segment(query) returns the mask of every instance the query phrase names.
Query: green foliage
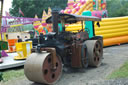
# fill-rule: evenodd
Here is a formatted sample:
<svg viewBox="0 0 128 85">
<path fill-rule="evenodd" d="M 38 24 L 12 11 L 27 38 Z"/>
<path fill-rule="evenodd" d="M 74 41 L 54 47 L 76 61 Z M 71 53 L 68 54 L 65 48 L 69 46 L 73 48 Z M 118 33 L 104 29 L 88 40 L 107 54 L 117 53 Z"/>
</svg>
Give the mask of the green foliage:
<svg viewBox="0 0 128 85">
<path fill-rule="evenodd" d="M 35 15 L 36 13 L 41 19 L 43 10 L 46 10 L 47 12 L 48 8 L 49 7 L 54 8 L 55 7 L 59 7 L 57 8 L 64 9 L 66 7 L 67 3 L 68 0 L 13 0 L 12 4 L 12 8 L 10 10 L 10 14 L 14 16 L 22 16 L 23 17 L 20 13 L 19 15 L 19 9 L 20 7 L 23 13 L 24 13 L 24 17 L 31 17 L 33 18 Z"/>
<path fill-rule="evenodd" d="M 128 78 L 128 62 L 126 62 L 122 67 L 115 71 L 111 73 L 108 77 L 108 79 L 123 78 L 127 78 L 126 77 Z"/>
<path fill-rule="evenodd" d="M 128 1 L 126 0 L 107 0 L 107 8 L 109 17 L 115 17 L 124 16 L 128 16 Z"/>
<path fill-rule="evenodd" d="M 3 76 L 3 81 L 5 82 L 9 80 L 16 79 L 16 78 L 24 76 L 24 70 L 22 69 L 16 69 L 18 70 L 14 69 L 16 70 L 10 70 L 3 72 L 2 78 Z"/>
<path fill-rule="evenodd" d="M 1 71 L 0 74 L 0 81 L 3 80 Z"/>
<path fill-rule="evenodd" d="M 35 15 L 36 13 L 41 19 L 43 10 L 46 10 L 47 12 L 48 8 L 49 7 L 53 8 L 55 7 L 59 7 L 57 8 L 64 9 L 67 5 L 67 1 L 69 0 L 13 0 L 12 4 L 12 8 L 10 10 L 11 15 L 16 16 L 21 16 L 23 17 L 20 13 L 19 15 L 19 9 L 20 7 L 23 12 L 25 16 L 24 17 L 32 17 L 32 19 Z M 107 2 L 107 8 L 109 17 L 115 17 L 124 16 L 128 16 L 128 1 L 126 0 L 106 0 Z"/>
</svg>

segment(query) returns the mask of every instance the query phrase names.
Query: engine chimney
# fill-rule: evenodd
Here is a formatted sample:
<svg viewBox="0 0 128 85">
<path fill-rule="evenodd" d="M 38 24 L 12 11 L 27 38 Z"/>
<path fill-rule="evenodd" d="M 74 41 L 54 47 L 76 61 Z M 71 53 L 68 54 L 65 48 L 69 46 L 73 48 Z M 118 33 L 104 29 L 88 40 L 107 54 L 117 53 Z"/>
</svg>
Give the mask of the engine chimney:
<svg viewBox="0 0 128 85">
<path fill-rule="evenodd" d="M 58 10 L 54 10 L 56 9 L 52 10 L 52 19 L 53 27 L 53 31 L 57 33 L 55 34 L 58 34 L 58 20 L 59 14 Z"/>
</svg>

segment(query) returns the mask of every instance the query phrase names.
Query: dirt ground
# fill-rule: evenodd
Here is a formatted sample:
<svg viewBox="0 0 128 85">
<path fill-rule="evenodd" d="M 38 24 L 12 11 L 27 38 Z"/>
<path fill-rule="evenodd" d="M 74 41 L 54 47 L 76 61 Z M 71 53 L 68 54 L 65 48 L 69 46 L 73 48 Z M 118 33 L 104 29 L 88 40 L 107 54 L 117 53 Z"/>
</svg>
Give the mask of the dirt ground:
<svg viewBox="0 0 128 85">
<path fill-rule="evenodd" d="M 113 71 L 117 69 L 124 64 L 124 62 L 128 61 L 128 44 L 126 44 L 119 46 L 115 46 L 104 48 L 104 57 L 103 62 L 101 66 L 97 68 L 89 68 L 85 70 L 79 70 L 71 72 L 63 72 L 63 73 L 60 80 L 54 85 L 128 85 L 128 80 L 128 79 L 123 79 L 121 80 L 120 78 L 121 81 L 117 80 L 106 80 L 106 77 Z M 31 82 L 25 77 L 25 76 L 21 78 L 17 78 L 16 80 L 9 81 L 5 83 L 1 83 L 0 85 L 41 85 L 43 84 L 39 84 Z M 115 84 L 120 82 L 122 84 Z M 124 84 L 125 81 L 127 84 Z M 123 81 L 122 83 L 121 82 L 122 80 Z"/>
</svg>

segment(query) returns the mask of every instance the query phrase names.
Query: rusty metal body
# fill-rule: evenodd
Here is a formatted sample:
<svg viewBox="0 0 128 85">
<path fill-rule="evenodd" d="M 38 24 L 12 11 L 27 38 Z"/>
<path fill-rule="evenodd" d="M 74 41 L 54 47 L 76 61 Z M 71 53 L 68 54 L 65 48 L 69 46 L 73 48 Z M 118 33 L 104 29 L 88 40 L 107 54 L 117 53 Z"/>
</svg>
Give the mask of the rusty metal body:
<svg viewBox="0 0 128 85">
<path fill-rule="evenodd" d="M 26 61 L 25 66 L 25 74 L 29 80 L 36 82 L 48 84 L 52 84 L 56 82 L 59 78 L 62 71 L 62 62 L 64 66 L 67 66 L 73 68 L 87 68 L 88 66 L 88 65 L 97 67 L 101 64 L 103 53 L 103 41 L 102 37 L 94 37 L 90 39 L 88 34 L 85 30 L 84 32 L 83 30 L 77 33 L 65 32 L 65 27 L 63 27 L 63 31 L 61 32 L 58 31 L 58 22 L 72 23 L 76 23 L 77 21 L 84 20 L 100 21 L 100 19 L 95 17 L 73 16 L 75 15 L 60 14 L 56 12 L 53 12 L 53 17 L 50 17 L 47 21 L 47 23 L 52 22 L 53 22 L 53 24 L 54 32 L 46 34 L 47 35 L 41 35 L 38 43 L 37 47 L 33 49 L 34 52 L 38 52 L 35 54 L 35 53 L 30 56 Z M 38 71 L 39 69 L 39 73 L 37 73 Z M 45 52 L 45 53 L 42 52 L 46 51 Z"/>
</svg>

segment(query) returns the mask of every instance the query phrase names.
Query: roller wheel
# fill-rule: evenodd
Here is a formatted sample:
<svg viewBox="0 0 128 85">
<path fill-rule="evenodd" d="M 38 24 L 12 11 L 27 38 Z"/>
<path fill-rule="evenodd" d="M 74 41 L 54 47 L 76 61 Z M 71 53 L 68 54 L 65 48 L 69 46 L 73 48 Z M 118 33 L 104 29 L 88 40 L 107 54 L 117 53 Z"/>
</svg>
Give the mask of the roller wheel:
<svg viewBox="0 0 128 85">
<path fill-rule="evenodd" d="M 24 71 L 27 78 L 31 81 L 33 81 L 39 83 L 49 84 L 53 84 L 60 78 L 62 71 L 62 65 L 60 57 L 58 55 L 56 59 L 57 59 L 56 64 L 56 69 L 54 70 L 50 67 L 52 67 L 51 64 L 52 62 L 51 61 L 52 57 L 50 53 L 32 53 L 34 54 L 30 54 L 32 55 L 28 57 L 24 66 Z"/>
<path fill-rule="evenodd" d="M 100 43 L 101 41 L 103 45 L 103 37 L 101 36 L 96 36 L 91 39 L 93 40 L 100 40 Z"/>
<path fill-rule="evenodd" d="M 88 40 L 84 42 L 86 44 L 87 48 L 87 55 L 89 59 L 89 66 L 93 66 L 96 67 L 100 66 L 101 62 L 103 58 L 102 59 L 103 55 L 103 45 L 101 41 L 102 40 Z"/>
</svg>

